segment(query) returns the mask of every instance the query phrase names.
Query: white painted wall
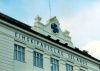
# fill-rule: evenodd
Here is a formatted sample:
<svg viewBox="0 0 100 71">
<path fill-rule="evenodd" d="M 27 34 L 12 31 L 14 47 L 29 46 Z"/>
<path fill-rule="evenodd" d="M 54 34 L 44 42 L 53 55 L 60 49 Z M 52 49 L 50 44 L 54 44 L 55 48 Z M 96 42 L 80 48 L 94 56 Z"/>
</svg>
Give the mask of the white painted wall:
<svg viewBox="0 0 100 71">
<path fill-rule="evenodd" d="M 30 45 L 29 46 L 27 42 L 25 43 L 20 43 L 23 41 L 18 40 L 20 41 L 14 41 L 15 37 L 14 36 L 14 31 L 16 30 L 9 29 L 11 28 L 4 25 L 0 24 L 0 71 L 51 71 L 50 57 L 53 57 L 58 58 L 59 62 L 59 71 L 66 71 L 66 63 L 69 63 L 73 65 L 74 69 L 74 71 L 79 71 L 80 68 L 82 68 L 86 70 L 87 71 L 100 71 L 99 66 L 95 63 L 91 61 L 87 60 L 89 62 L 88 65 L 89 66 L 86 66 L 79 64 L 76 62 L 70 62 L 71 60 L 68 61 L 62 57 L 58 56 L 55 55 L 57 54 L 54 54 L 45 50 L 46 51 L 43 51 L 34 47 L 35 46 Z M 14 49 L 14 43 L 17 43 L 25 47 L 25 62 L 21 62 L 13 59 Z M 39 68 L 35 66 L 33 66 L 33 51 L 34 51 L 36 50 L 43 53 L 43 68 Z M 19 32 L 21 32 L 20 30 Z"/>
</svg>

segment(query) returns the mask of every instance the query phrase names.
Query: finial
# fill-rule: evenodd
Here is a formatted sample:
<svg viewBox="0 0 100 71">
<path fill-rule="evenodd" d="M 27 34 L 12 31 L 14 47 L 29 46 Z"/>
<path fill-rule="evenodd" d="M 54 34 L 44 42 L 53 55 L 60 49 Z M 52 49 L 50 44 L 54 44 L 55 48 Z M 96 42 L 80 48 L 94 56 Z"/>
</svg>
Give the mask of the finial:
<svg viewBox="0 0 100 71">
<path fill-rule="evenodd" d="M 40 22 L 41 21 L 41 17 L 40 16 L 36 16 L 35 18 L 35 22 Z"/>
</svg>

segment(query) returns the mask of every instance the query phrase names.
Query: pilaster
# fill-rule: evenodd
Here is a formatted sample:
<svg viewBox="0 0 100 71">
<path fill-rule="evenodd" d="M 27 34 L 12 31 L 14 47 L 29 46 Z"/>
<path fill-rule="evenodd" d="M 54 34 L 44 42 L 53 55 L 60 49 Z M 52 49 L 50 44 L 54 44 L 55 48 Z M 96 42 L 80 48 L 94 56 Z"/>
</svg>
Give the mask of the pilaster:
<svg viewBox="0 0 100 71">
<path fill-rule="evenodd" d="M 76 65 L 73 67 L 73 71 L 80 71 L 80 67 Z"/>
<path fill-rule="evenodd" d="M 44 68 L 43 66 L 44 70 L 45 71 L 51 71 L 51 65 L 50 60 L 50 56 L 46 54 L 44 54 L 43 58 L 43 62 Z"/>
<path fill-rule="evenodd" d="M 60 60 L 59 63 L 59 71 L 66 71 L 66 66 L 64 61 L 62 60 Z"/>
<path fill-rule="evenodd" d="M 26 67 L 25 65 L 26 69 L 24 70 L 29 71 L 33 71 L 33 50 L 29 48 L 25 48 L 25 61 Z"/>
</svg>

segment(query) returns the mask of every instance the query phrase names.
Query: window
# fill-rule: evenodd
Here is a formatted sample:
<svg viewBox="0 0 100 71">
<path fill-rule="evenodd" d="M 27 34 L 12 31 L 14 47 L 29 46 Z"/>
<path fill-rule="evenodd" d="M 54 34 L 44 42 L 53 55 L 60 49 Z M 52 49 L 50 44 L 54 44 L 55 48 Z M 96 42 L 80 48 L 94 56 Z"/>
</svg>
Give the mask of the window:
<svg viewBox="0 0 100 71">
<path fill-rule="evenodd" d="M 33 56 L 34 54 L 33 58 L 34 56 L 33 61 L 34 59 L 33 63 L 34 61 L 34 66 L 36 66 L 42 68 L 43 66 L 43 54 L 39 53 L 35 51 L 34 50 Z"/>
<path fill-rule="evenodd" d="M 73 71 L 73 66 L 68 64 L 66 64 L 66 71 Z"/>
<path fill-rule="evenodd" d="M 18 60 L 19 61 L 24 62 L 25 54 L 25 48 L 16 44 L 14 44 L 14 60 Z"/>
<path fill-rule="evenodd" d="M 51 71 L 59 71 L 59 61 L 53 58 L 51 58 Z"/>
</svg>

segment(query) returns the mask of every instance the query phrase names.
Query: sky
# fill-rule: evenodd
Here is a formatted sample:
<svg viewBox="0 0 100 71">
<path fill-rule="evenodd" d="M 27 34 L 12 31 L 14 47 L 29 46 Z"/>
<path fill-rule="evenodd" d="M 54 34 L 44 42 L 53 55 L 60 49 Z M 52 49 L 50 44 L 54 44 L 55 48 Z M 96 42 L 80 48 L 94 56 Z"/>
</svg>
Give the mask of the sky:
<svg viewBox="0 0 100 71">
<path fill-rule="evenodd" d="M 89 53 L 90 54 L 100 60 L 100 26 L 99 28 L 100 24 L 100 0 L 52 0 L 50 1 L 51 5 L 51 17 L 56 16 L 60 23 L 60 26 L 63 31 L 68 30 L 70 33 L 71 38 L 72 36 L 72 41 L 75 47 L 77 47 L 81 49 L 82 50 L 87 50 Z M 42 18 L 42 22 L 45 24 L 46 22 L 50 17 L 49 0 L 0 0 L 0 12 L 1 12 L 16 19 L 29 25 L 32 26 L 34 25 L 34 20 L 35 16 L 40 16 Z"/>
</svg>

